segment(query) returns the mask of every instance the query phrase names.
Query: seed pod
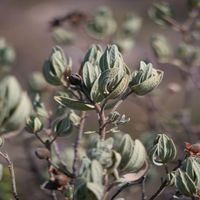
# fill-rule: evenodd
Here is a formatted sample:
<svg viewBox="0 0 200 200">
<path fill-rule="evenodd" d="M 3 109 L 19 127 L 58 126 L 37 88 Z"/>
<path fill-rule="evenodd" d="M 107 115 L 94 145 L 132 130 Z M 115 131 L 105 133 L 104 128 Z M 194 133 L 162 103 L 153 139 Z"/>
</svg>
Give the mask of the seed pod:
<svg viewBox="0 0 200 200">
<path fill-rule="evenodd" d="M 48 149 L 44 148 L 37 148 L 35 152 L 35 155 L 40 159 L 46 159 L 46 160 L 50 158 L 50 153 Z"/>
<path fill-rule="evenodd" d="M 149 10 L 149 14 L 150 16 L 154 22 L 160 25 L 165 25 L 169 24 L 166 18 L 170 17 L 172 16 L 172 12 L 171 9 L 167 3 L 163 2 L 161 3 L 154 3 L 152 8 Z"/>
<path fill-rule="evenodd" d="M 139 70 L 134 72 L 132 75 L 132 78 L 129 83 L 129 86 L 132 90 L 136 94 L 141 96 L 147 94 L 159 85 L 163 77 L 163 71 L 162 71 L 155 69 L 151 63 L 147 64 L 146 64 L 142 61 L 141 60 Z"/>
<path fill-rule="evenodd" d="M 27 120 L 25 129 L 30 133 L 37 133 L 42 130 L 43 126 L 43 124 L 41 120 L 37 117 L 32 115 L 33 116 L 30 116 Z"/>
<path fill-rule="evenodd" d="M 154 164 L 159 166 L 167 163 L 175 159 L 176 155 L 176 147 L 172 139 L 167 136 L 168 135 L 162 134 L 158 134 L 153 143 L 150 147 L 148 152 L 151 159 Z"/>
</svg>

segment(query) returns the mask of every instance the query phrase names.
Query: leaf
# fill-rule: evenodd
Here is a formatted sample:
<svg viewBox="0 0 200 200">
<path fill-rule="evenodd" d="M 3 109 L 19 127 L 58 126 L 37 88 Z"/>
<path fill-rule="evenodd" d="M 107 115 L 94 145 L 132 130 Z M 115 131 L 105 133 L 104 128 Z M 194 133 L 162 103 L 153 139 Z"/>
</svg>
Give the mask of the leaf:
<svg viewBox="0 0 200 200">
<path fill-rule="evenodd" d="M 98 66 L 97 65 L 93 65 L 89 62 L 87 62 L 83 65 L 82 70 L 82 75 L 83 81 L 86 87 L 86 88 L 90 90 L 93 84 L 99 75 L 100 74 L 100 70 Z"/>
<path fill-rule="evenodd" d="M 94 105 L 90 104 L 91 103 L 86 103 L 82 101 L 76 100 L 69 97 L 63 96 L 56 96 L 54 97 L 55 101 L 56 101 L 60 104 L 66 107 L 76 110 L 93 110 L 95 109 Z"/>
<path fill-rule="evenodd" d="M 118 97 L 118 96 L 123 94 L 127 88 L 129 83 L 129 75 L 125 74 L 123 78 L 122 79 L 115 88 L 110 94 L 107 98 L 109 99 L 113 99 L 117 97 Z"/>
<path fill-rule="evenodd" d="M 90 94 L 91 99 L 95 102 L 101 102 L 104 98 L 104 97 L 101 93 L 99 87 L 99 76 L 95 81 L 91 89 Z"/>
<path fill-rule="evenodd" d="M 8 131 L 14 130 L 19 128 L 23 123 L 25 123 L 26 118 L 30 115 L 32 107 L 31 104 L 30 100 L 25 92 L 21 94 L 21 99 L 18 105 L 15 109 L 10 117 L 5 121 L 4 125 L 3 125 L 5 130 Z"/>
<path fill-rule="evenodd" d="M 87 186 L 88 190 L 89 190 L 95 195 L 96 199 L 96 200 L 101 200 L 103 196 L 104 191 L 104 187 L 103 186 L 96 183 L 90 182 L 86 184 L 88 185 Z M 91 199 L 94 200 L 95 200 L 95 199 Z"/>
<path fill-rule="evenodd" d="M 134 172 L 125 174 L 124 173 L 123 178 L 128 182 L 133 182 L 139 179 L 144 176 L 147 172 L 149 168 L 149 165 L 147 161 L 145 161 L 144 165 L 141 167 L 139 171 L 132 173 Z"/>
<path fill-rule="evenodd" d="M 103 183 L 103 169 L 101 165 L 97 160 L 93 160 L 91 163 L 91 174 L 92 182 L 97 183 L 102 185 Z"/>
</svg>

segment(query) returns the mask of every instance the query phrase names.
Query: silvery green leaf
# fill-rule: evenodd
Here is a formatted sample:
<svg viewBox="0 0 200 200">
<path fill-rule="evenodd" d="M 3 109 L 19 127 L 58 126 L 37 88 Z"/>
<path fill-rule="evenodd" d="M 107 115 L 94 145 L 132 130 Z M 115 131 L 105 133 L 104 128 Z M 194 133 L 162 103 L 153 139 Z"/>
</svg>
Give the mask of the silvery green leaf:
<svg viewBox="0 0 200 200">
<path fill-rule="evenodd" d="M 3 166 L 0 162 L 0 182 L 2 180 L 3 176 Z"/>
<path fill-rule="evenodd" d="M 119 51 L 117 46 L 115 45 L 108 45 L 106 49 L 101 57 L 100 62 L 100 67 L 102 72 L 104 72 L 106 70 L 111 69 L 109 68 L 119 67 L 119 65 L 123 65 L 123 60 L 120 52 Z"/>
<path fill-rule="evenodd" d="M 95 102 L 101 102 L 104 98 L 104 97 L 101 93 L 99 87 L 99 76 L 95 81 L 92 87 L 90 92 L 90 96 L 91 100 L 93 100 Z"/>
<path fill-rule="evenodd" d="M 91 178 L 92 182 L 97 183 L 102 185 L 103 183 L 103 169 L 100 163 L 96 160 L 92 160 L 91 165 Z"/>
<path fill-rule="evenodd" d="M 98 184 L 96 183 L 91 182 L 87 183 L 87 189 L 91 192 L 93 193 L 95 198 L 92 200 L 101 200 L 103 196 L 104 192 L 104 188 L 103 185 Z"/>
<path fill-rule="evenodd" d="M 71 65 L 69 60 L 66 60 L 63 50 L 60 47 L 56 46 L 52 51 L 50 56 L 48 60 L 46 61 L 45 62 L 43 66 L 43 74 L 47 82 L 54 85 L 60 85 L 63 83 L 64 73 L 69 72 L 67 73 L 71 72 Z"/>
<path fill-rule="evenodd" d="M 33 108 L 34 110 L 37 114 L 38 115 L 43 118 L 44 116 L 44 118 L 48 116 L 48 113 L 43 102 L 42 103 L 41 96 L 40 97 L 39 93 L 36 93 L 33 100 L 32 105 L 33 103 Z"/>
<path fill-rule="evenodd" d="M 63 136 L 67 136 L 71 133 L 73 129 L 73 125 L 71 120 L 70 120 L 68 116 L 66 117 L 61 119 L 57 119 L 53 124 L 53 128 L 52 126 L 53 133 L 54 133 L 61 137 Z"/>
<path fill-rule="evenodd" d="M 158 70 L 154 69 L 151 63 L 147 64 L 147 66 L 144 62 L 140 62 L 140 65 L 139 70 L 134 73 L 133 72 L 132 79 L 129 84 L 129 85 L 133 92 L 137 94 L 138 95 L 144 95 L 148 93 L 158 86 L 162 80 L 163 76 L 163 71 Z"/>
<path fill-rule="evenodd" d="M 142 21 L 141 17 L 138 16 L 132 13 L 130 13 L 126 15 L 122 25 L 122 29 L 123 33 L 127 36 L 131 36 L 140 30 L 142 25 Z"/>
<path fill-rule="evenodd" d="M 56 43 L 66 45 L 70 44 L 74 41 L 75 37 L 74 33 L 71 32 L 64 29 L 65 28 L 59 27 L 54 27 L 52 31 L 52 35 L 54 40 L 55 40 Z"/>
<path fill-rule="evenodd" d="M 92 17 L 88 22 L 86 25 L 86 30 L 88 34 L 92 37 L 96 38 L 97 39 L 102 39 L 111 35 L 116 31 L 117 24 L 116 23 L 112 16 L 111 10 L 108 8 L 104 6 L 97 8 L 94 13 Z"/>
<path fill-rule="evenodd" d="M 149 11 L 149 15 L 154 22 L 160 25 L 164 25 L 168 24 L 167 19 L 166 21 L 166 17 L 171 17 L 172 15 L 172 11 L 168 4 L 166 2 L 162 2 L 160 3 L 154 3 L 153 6 Z"/>
<path fill-rule="evenodd" d="M 120 114 L 116 111 L 112 112 L 111 111 L 108 115 L 108 120 L 113 123 L 114 123 L 120 119 Z"/>
<path fill-rule="evenodd" d="M 142 168 L 142 165 L 143 167 L 145 160 L 146 162 L 146 151 L 143 145 L 140 141 L 136 139 L 134 142 L 134 149 L 131 156 L 130 160 L 127 164 L 124 169 L 124 171 L 129 171 L 133 172 L 137 171 Z"/>
<path fill-rule="evenodd" d="M 123 114 L 121 117 L 116 123 L 118 125 L 124 124 L 130 121 L 130 118 L 128 118 Z"/>
<path fill-rule="evenodd" d="M 82 75 L 83 81 L 87 89 L 90 91 L 90 90 L 93 85 L 93 84 L 98 77 L 100 73 L 100 70 L 98 66 L 97 65 L 93 65 L 89 62 L 85 62 L 82 68 Z"/>
<path fill-rule="evenodd" d="M 76 110 L 94 110 L 95 108 L 93 104 L 92 106 L 92 104 L 77 100 L 73 99 L 69 97 L 63 96 L 56 96 L 54 97 L 55 101 L 56 101 L 60 104 L 66 107 Z"/>
<path fill-rule="evenodd" d="M 167 40 L 163 35 L 157 34 L 155 35 L 153 35 L 151 39 L 151 47 L 156 57 L 160 60 L 169 58 L 171 56 L 172 50 L 170 46 L 168 41 Z"/>
<path fill-rule="evenodd" d="M 26 121 L 26 128 L 25 126 L 26 131 L 28 131 L 30 133 L 36 133 L 42 130 L 43 126 L 43 124 L 41 120 L 37 117 L 32 115 L 32 116 L 29 117 Z"/>
<path fill-rule="evenodd" d="M 21 88 L 19 83 L 15 77 L 11 75 L 7 76 L 6 76 L 1 80 L 0 85 L 0 98 L 2 99 L 2 103 L 4 101 L 6 101 L 6 105 L 10 111 L 11 110 L 18 104 L 21 97 Z M 14 97 L 16 98 L 13 98 Z"/>
<path fill-rule="evenodd" d="M 124 137 L 115 137 L 115 143 L 114 147 L 116 151 L 120 153 L 122 159 L 121 160 L 119 168 L 121 170 L 125 172 L 135 172 L 141 169 L 144 164 L 146 160 L 146 151 L 142 143 L 138 140 L 133 141 L 129 135 L 127 134 L 126 134 L 122 136 Z"/>
<path fill-rule="evenodd" d="M 97 65 L 97 66 L 99 65 L 99 61 L 102 54 L 102 50 L 101 46 L 97 44 L 93 44 L 88 50 L 81 65 L 81 67 L 80 71 L 82 72 L 82 68 L 86 62 L 90 62 L 91 64 L 95 66 Z"/>
<path fill-rule="evenodd" d="M 117 151 L 121 154 L 122 160 L 121 158 L 120 169 L 123 169 L 127 164 L 130 160 L 134 150 L 133 143 L 132 139 L 131 138 L 128 134 L 126 134 L 121 138 L 121 142 L 118 150 L 117 148 L 116 151 Z"/>
<path fill-rule="evenodd" d="M 176 172 L 176 186 L 179 191 L 186 196 L 192 196 L 196 193 L 196 189 L 195 184 L 192 180 L 188 175 L 188 174 L 179 169 Z"/>
<path fill-rule="evenodd" d="M 46 87 L 47 89 L 47 84 L 41 72 L 36 71 L 32 73 L 28 81 L 29 86 L 32 91 L 37 92 L 42 92 Z"/>
<path fill-rule="evenodd" d="M 103 94 L 101 95 L 107 96 L 114 91 L 114 90 L 122 79 L 124 74 L 119 74 L 119 70 L 116 66 L 116 68 L 112 68 L 105 71 L 100 75 L 99 80 L 99 86 L 100 92 Z"/>
<path fill-rule="evenodd" d="M 87 135 L 98 133 L 95 131 L 85 131 L 84 134 Z"/>
<path fill-rule="evenodd" d="M 4 129 L 7 131 L 9 131 L 17 129 L 25 123 L 26 118 L 30 115 L 32 108 L 31 103 L 29 98 L 25 92 L 23 92 L 21 96 L 20 102 L 19 103 L 16 107 L 15 109 L 10 116 L 5 122 L 4 125 Z"/>
<path fill-rule="evenodd" d="M 135 40 L 134 42 L 133 38 L 129 38 L 122 36 L 118 35 L 120 36 L 118 36 L 114 39 L 114 43 L 118 46 L 118 49 L 122 52 L 131 50 L 135 45 Z"/>
<path fill-rule="evenodd" d="M 175 159 L 176 155 L 176 148 L 174 143 L 173 140 L 166 135 L 164 134 L 158 134 L 156 138 L 152 144 L 152 145 L 149 150 L 149 154 L 152 161 L 155 165 L 162 165 Z"/>
<path fill-rule="evenodd" d="M 124 76 L 118 84 L 114 89 L 109 95 L 107 98 L 112 99 L 114 99 L 121 95 L 125 92 L 128 87 L 129 83 L 129 76 L 130 75 L 126 74 Z"/>
</svg>

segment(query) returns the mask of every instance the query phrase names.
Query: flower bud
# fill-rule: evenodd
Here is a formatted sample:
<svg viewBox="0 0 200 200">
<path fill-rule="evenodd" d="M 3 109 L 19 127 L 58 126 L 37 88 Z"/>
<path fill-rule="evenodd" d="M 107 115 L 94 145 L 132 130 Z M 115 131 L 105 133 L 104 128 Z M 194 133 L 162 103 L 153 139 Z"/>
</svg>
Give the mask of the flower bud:
<svg viewBox="0 0 200 200">
<path fill-rule="evenodd" d="M 162 71 L 155 69 L 151 63 L 147 64 L 146 64 L 142 61 L 141 60 L 139 70 L 134 72 L 132 75 L 132 79 L 129 83 L 129 85 L 133 92 L 137 94 L 138 95 L 144 95 L 148 93 L 158 86 L 160 83 L 163 77 L 163 71 Z"/>
<path fill-rule="evenodd" d="M 120 114 L 116 111 L 109 113 L 108 118 L 109 121 L 113 123 L 119 120 L 120 118 Z"/>
<path fill-rule="evenodd" d="M 159 166 L 167 163 L 175 159 L 176 155 L 176 147 L 172 139 L 167 136 L 168 135 L 162 134 L 158 134 L 154 141 L 153 140 L 153 144 L 150 146 L 149 153 L 151 159 L 154 164 Z"/>
<path fill-rule="evenodd" d="M 169 46 L 169 42 L 167 40 L 164 36 L 160 35 L 156 34 L 158 35 L 154 35 L 151 39 L 151 46 L 156 57 L 160 60 L 164 59 L 169 58 L 171 54 L 171 50 Z"/>
<path fill-rule="evenodd" d="M 25 129 L 30 133 L 37 133 L 42 130 L 43 126 L 43 124 L 39 118 L 35 116 L 30 116 L 27 120 Z"/>
<path fill-rule="evenodd" d="M 164 3 L 155 3 L 151 9 L 149 10 L 149 14 L 153 21 L 156 23 L 160 25 L 164 25 L 168 24 L 167 20 L 166 19 L 167 17 L 171 17 L 172 16 L 172 12 L 171 9 L 167 3 L 163 2 Z"/>
<path fill-rule="evenodd" d="M 82 78 L 79 74 L 75 73 L 77 74 L 73 74 L 69 76 L 69 83 L 73 85 L 81 85 L 82 83 Z"/>
<path fill-rule="evenodd" d="M 50 153 L 48 149 L 44 148 L 37 148 L 35 152 L 35 155 L 40 159 L 45 159 L 46 160 L 50 158 Z"/>
<path fill-rule="evenodd" d="M 200 156 L 200 143 L 193 144 L 187 143 L 185 143 L 185 151 L 189 153 L 189 155 L 194 156 Z"/>
<path fill-rule="evenodd" d="M 67 71 L 71 71 L 71 63 L 70 59 L 66 60 L 63 50 L 60 47 L 56 46 L 57 47 L 53 48 L 52 52 L 48 60 L 46 61 L 45 62 L 43 66 L 43 74 L 47 82 L 54 85 L 59 85 L 63 84 L 64 80 L 64 73 Z"/>
</svg>

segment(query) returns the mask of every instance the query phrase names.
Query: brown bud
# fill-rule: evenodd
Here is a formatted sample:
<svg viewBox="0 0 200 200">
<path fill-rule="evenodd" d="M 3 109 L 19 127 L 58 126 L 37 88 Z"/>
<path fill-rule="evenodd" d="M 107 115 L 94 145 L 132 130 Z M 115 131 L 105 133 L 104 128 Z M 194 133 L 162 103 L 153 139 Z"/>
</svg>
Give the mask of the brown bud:
<svg viewBox="0 0 200 200">
<path fill-rule="evenodd" d="M 69 82 L 73 85 L 81 85 L 82 83 L 82 77 L 78 74 L 76 73 L 69 76 Z"/>
<path fill-rule="evenodd" d="M 189 153 L 190 155 L 195 156 L 199 156 L 200 154 L 200 143 L 193 144 L 187 143 L 185 143 L 185 151 Z"/>
<path fill-rule="evenodd" d="M 44 148 L 37 148 L 35 152 L 35 155 L 40 159 L 46 159 L 46 160 L 50 158 L 50 153 L 48 149 Z"/>
<path fill-rule="evenodd" d="M 59 186 L 64 186 L 68 184 L 69 180 L 69 179 L 66 175 L 60 174 L 59 175 L 55 175 L 55 183 Z"/>
</svg>

